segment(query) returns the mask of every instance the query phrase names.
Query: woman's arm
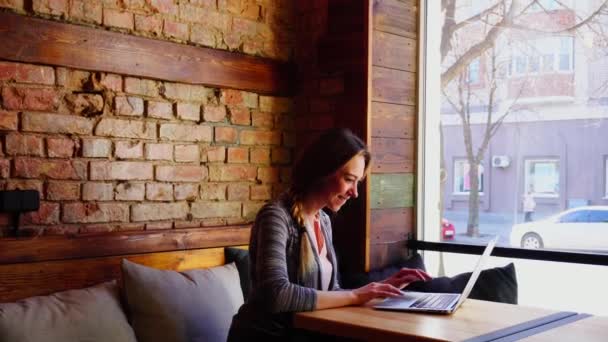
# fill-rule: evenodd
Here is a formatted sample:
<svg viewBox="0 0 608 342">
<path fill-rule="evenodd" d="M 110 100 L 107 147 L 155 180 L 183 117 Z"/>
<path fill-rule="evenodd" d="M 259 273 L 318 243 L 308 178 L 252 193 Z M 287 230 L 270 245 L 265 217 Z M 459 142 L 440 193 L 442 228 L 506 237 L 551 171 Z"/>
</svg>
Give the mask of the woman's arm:
<svg viewBox="0 0 608 342">
<path fill-rule="evenodd" d="M 378 283 L 374 282 L 354 290 L 336 291 L 317 291 L 317 299 L 315 307 L 316 310 L 353 305 L 360 305 L 365 303 L 372 299 L 386 297 L 397 297 L 402 295 L 401 291 L 396 287 L 388 283 Z"/>
</svg>

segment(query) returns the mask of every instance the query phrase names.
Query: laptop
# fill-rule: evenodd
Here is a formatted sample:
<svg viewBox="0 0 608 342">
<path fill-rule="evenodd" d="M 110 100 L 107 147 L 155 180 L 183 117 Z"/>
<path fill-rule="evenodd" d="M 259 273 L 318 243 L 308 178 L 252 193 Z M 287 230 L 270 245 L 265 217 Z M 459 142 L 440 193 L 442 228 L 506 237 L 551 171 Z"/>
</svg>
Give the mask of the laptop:
<svg viewBox="0 0 608 342">
<path fill-rule="evenodd" d="M 456 311 L 459 307 L 469 295 L 482 270 L 482 267 L 489 257 L 498 239 L 498 235 L 489 242 L 480 258 L 463 291 L 461 294 L 449 293 L 435 293 L 406 291 L 402 291 L 403 297 L 396 297 L 388 298 L 377 304 L 372 306 L 376 309 L 415 312 L 425 312 L 445 314 L 450 314 Z"/>
</svg>

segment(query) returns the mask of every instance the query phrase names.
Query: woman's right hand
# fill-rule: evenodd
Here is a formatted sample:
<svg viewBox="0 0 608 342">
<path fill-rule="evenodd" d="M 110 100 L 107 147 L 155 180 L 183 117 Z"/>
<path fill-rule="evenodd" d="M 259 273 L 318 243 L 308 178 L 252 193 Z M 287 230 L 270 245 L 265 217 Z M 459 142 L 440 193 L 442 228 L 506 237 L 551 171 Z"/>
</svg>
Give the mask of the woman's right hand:
<svg viewBox="0 0 608 342">
<path fill-rule="evenodd" d="M 394 297 L 403 296 L 399 288 L 387 283 L 373 282 L 357 289 L 351 290 L 354 297 L 354 304 L 359 305 L 363 304 L 371 300 L 377 298 L 390 297 Z"/>
</svg>

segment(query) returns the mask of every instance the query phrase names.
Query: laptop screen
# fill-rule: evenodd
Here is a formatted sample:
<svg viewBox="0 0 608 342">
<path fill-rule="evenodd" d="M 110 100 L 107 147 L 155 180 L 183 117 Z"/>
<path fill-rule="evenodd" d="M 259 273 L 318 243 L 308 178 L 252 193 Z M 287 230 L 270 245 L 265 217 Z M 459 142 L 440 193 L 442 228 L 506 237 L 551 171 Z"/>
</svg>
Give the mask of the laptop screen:
<svg viewBox="0 0 608 342">
<path fill-rule="evenodd" d="M 469 295 L 473 288 L 482 270 L 483 265 L 485 264 L 491 253 L 496 244 L 499 237 L 497 236 L 490 240 L 484 251 L 482 255 L 479 259 L 475 268 L 469 279 L 461 296 L 454 308 L 454 310 L 460 306 Z"/>
</svg>

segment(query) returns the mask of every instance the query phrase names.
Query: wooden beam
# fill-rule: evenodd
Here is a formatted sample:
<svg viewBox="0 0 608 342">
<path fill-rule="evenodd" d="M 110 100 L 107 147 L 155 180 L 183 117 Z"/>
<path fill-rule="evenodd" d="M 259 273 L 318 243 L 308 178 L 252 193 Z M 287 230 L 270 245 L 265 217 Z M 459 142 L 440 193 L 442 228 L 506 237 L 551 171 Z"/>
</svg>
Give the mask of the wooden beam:
<svg viewBox="0 0 608 342">
<path fill-rule="evenodd" d="M 31 238 L 4 238 L 0 243 L 0 265 L 7 264 L 98 257 L 120 255 L 206 248 L 249 244 L 250 225 L 187 229 L 180 229 L 160 231 L 140 231 L 90 234 L 81 234 L 73 236 L 42 236 Z"/>
<path fill-rule="evenodd" d="M 396 208 L 413 207 L 414 205 L 414 175 L 410 173 L 392 174 L 381 174 L 371 173 L 371 208 L 374 209 Z"/>
<path fill-rule="evenodd" d="M 291 85 L 292 65 L 236 53 L 134 36 L 93 28 L 28 17 L 6 12 L 0 12 L 0 40 L 2 44 L 0 51 L 0 58 L 18 62 L 35 63 L 120 74 L 154 79 L 252 91 L 265 94 L 288 95 L 292 93 Z"/>
</svg>

